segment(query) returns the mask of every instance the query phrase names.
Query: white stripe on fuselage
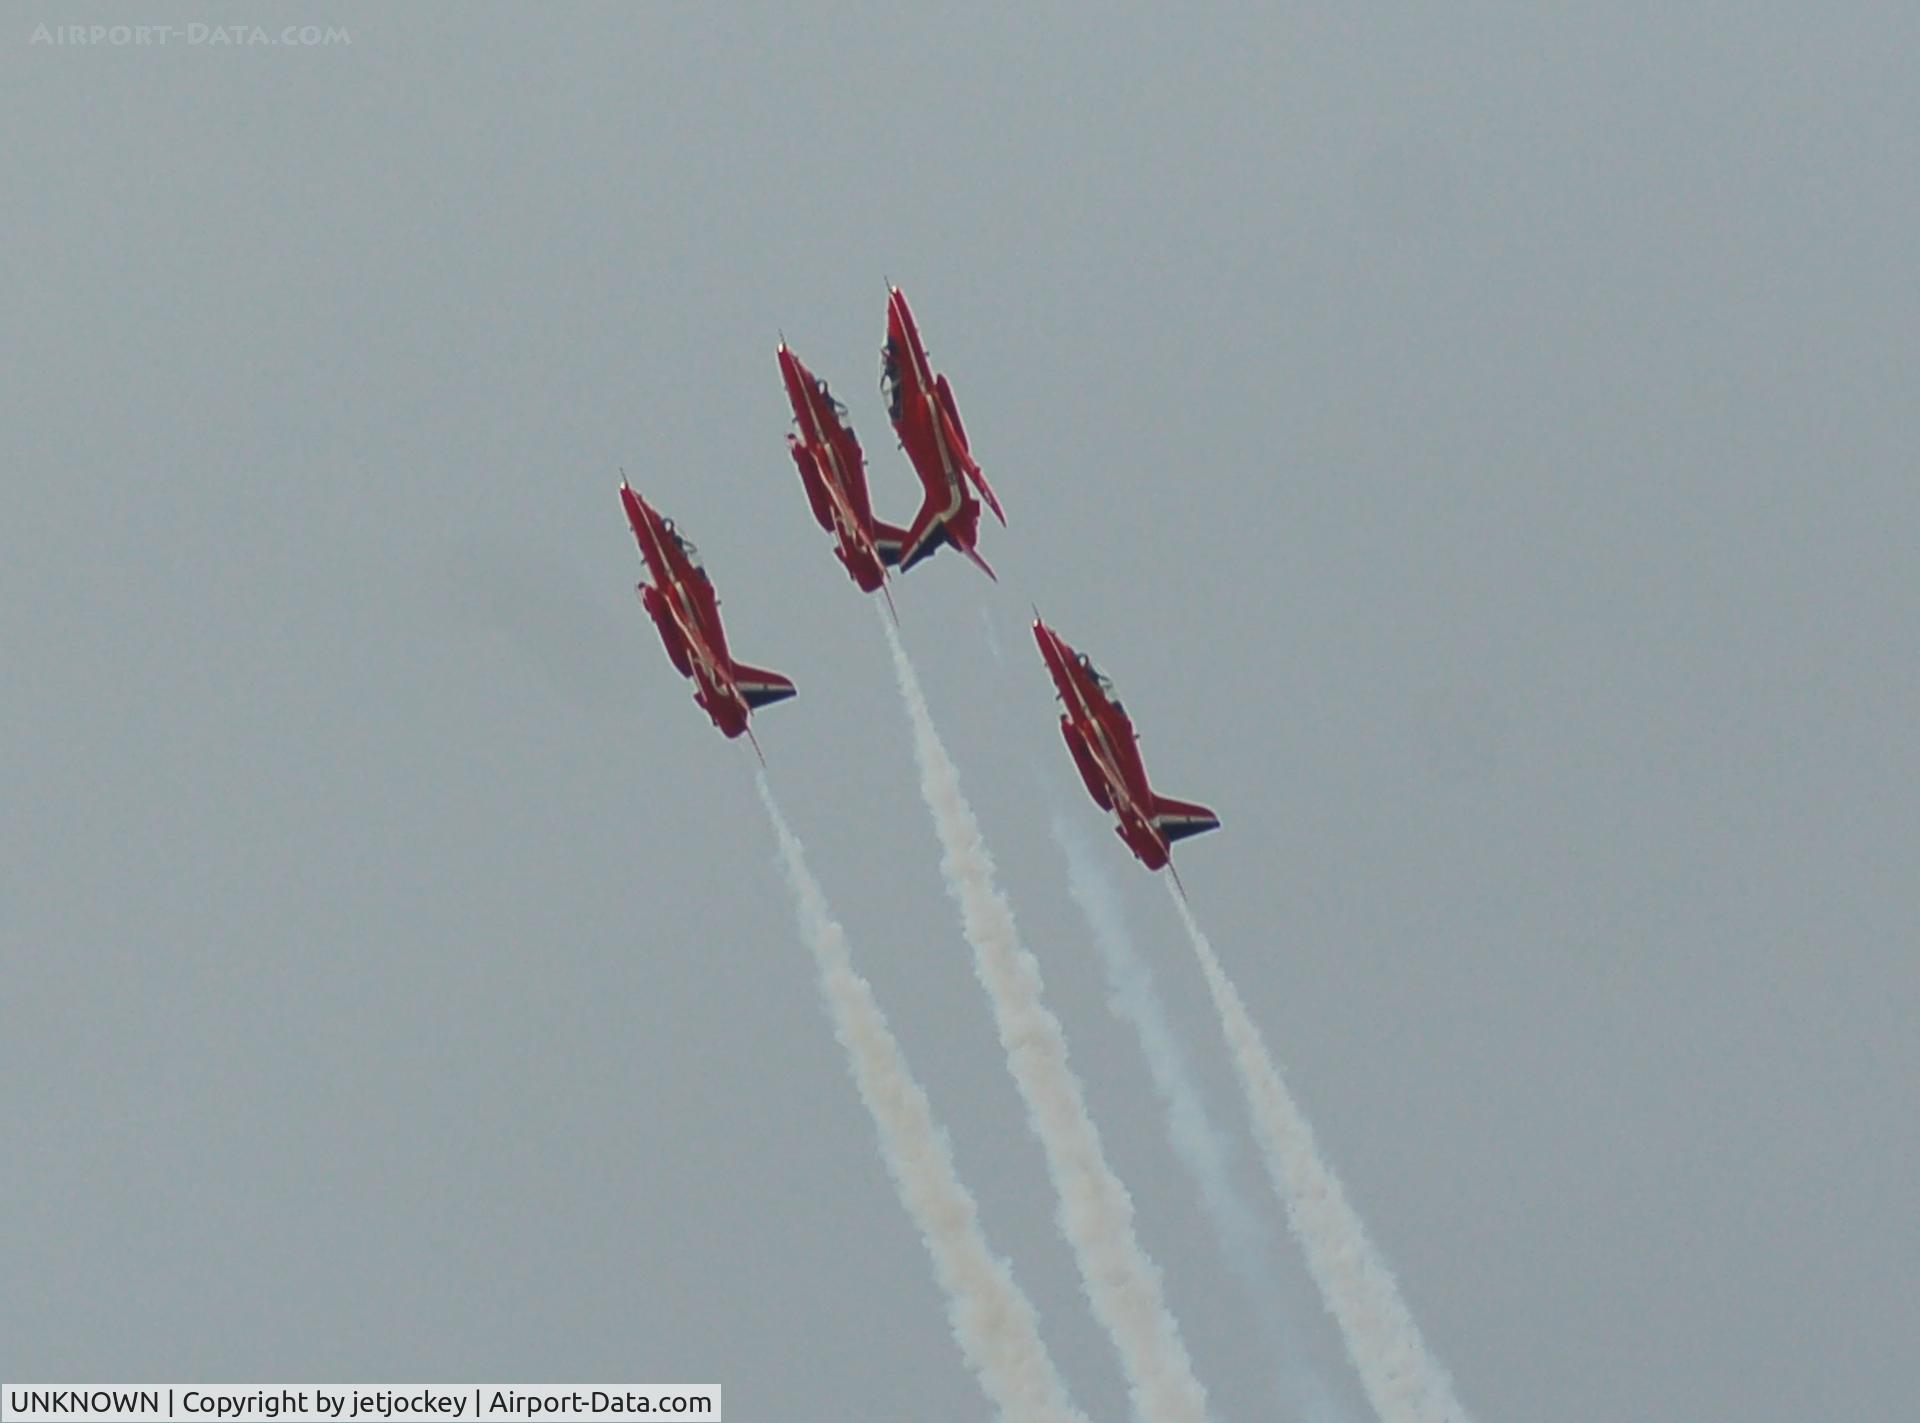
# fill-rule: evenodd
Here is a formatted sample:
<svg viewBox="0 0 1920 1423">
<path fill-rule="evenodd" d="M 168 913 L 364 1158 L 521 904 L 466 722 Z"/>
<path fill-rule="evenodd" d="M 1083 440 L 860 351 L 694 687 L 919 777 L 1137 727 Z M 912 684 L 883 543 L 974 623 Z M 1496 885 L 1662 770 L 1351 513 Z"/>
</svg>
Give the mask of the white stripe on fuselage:
<svg viewBox="0 0 1920 1423">
<path fill-rule="evenodd" d="M 945 412 L 939 403 L 935 380 L 920 344 L 917 330 L 904 310 L 904 301 L 895 295 L 902 305 L 902 333 L 916 373 L 916 382 L 929 414 L 931 430 L 953 498 L 942 518 L 948 519 L 958 512 L 964 500 L 960 474 L 946 440 L 941 416 Z"/>
<path fill-rule="evenodd" d="M 1089 743 L 1088 749 L 1108 782 L 1109 794 L 1117 812 L 1125 813 L 1130 811 L 1152 830 L 1151 821 L 1139 811 L 1123 776 L 1118 769 L 1118 759 L 1109 740 L 1104 719 L 1094 713 L 1080 689 L 1076 677 L 1069 670 L 1067 681 L 1081 710 L 1084 723 L 1092 727 L 1098 739 L 1098 745 Z"/>
<path fill-rule="evenodd" d="M 836 525 L 836 535 L 843 548 L 850 548 L 870 554 L 879 562 L 877 551 L 869 547 L 848 503 L 844 490 L 845 473 L 842 468 L 837 443 L 822 431 L 810 395 L 804 402 L 813 435 L 813 447 L 824 452 L 831 465 L 831 478 L 823 468 L 821 473 L 828 490 L 830 504 Z M 816 455 L 816 467 L 820 468 L 820 459 Z"/>
<path fill-rule="evenodd" d="M 922 389 L 931 389 L 933 382 L 930 366 L 925 357 L 918 333 L 917 328 L 905 306 L 904 299 L 896 293 L 896 300 L 900 303 L 902 333 L 906 340 L 910 356 L 920 377 Z"/>
<path fill-rule="evenodd" d="M 684 642 L 688 648 L 697 672 L 706 674 L 699 680 L 744 707 L 744 698 L 729 673 L 722 674 L 718 660 L 699 630 L 698 619 L 691 616 L 691 609 L 683 608 L 682 601 L 687 595 L 680 579 L 673 578 L 670 585 L 672 595 L 668 599 L 668 604 Z"/>
</svg>

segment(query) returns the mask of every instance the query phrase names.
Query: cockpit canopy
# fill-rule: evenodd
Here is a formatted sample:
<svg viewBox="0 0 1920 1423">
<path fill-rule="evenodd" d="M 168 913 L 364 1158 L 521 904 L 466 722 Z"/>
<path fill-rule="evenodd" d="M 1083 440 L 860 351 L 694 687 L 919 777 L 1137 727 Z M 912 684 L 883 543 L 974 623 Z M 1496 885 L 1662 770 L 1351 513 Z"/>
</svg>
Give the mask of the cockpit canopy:
<svg viewBox="0 0 1920 1423">
<path fill-rule="evenodd" d="M 1076 659 L 1079 665 L 1096 683 L 1110 699 L 1114 699 L 1114 690 L 1113 683 L 1095 667 L 1086 653 L 1076 653 Z"/>
<path fill-rule="evenodd" d="M 815 383 L 817 392 L 838 419 L 844 422 L 848 415 L 847 407 L 833 396 L 825 380 L 816 378 Z"/>
<path fill-rule="evenodd" d="M 890 417 L 897 421 L 900 415 L 901 393 L 898 349 L 890 337 L 882 348 L 882 365 L 881 386 L 888 405 Z"/>
<path fill-rule="evenodd" d="M 680 533 L 671 519 L 663 519 L 661 525 L 693 567 L 704 572 L 704 565 L 696 545 L 689 539 Z"/>
</svg>

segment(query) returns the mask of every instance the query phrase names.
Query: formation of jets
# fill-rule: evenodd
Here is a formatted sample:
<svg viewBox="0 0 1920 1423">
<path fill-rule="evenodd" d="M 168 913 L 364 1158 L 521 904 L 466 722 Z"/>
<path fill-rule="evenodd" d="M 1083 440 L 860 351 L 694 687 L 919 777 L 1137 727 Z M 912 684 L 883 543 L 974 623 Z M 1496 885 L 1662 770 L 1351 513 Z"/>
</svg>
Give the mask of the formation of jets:
<svg viewBox="0 0 1920 1423">
<path fill-rule="evenodd" d="M 982 500 L 1004 527 L 1005 514 L 972 452 L 946 375 L 933 371 L 903 292 L 890 285 L 880 384 L 896 435 L 924 489 L 920 510 L 906 529 L 880 520 L 871 508 L 863 454 L 844 407 L 782 340 L 776 353 L 796 429 L 787 439 L 811 511 L 822 529 L 833 536 L 836 556 L 859 588 L 887 595 L 888 570 L 905 573 L 946 545 L 996 577 L 977 549 Z M 695 700 L 726 738 L 751 737 L 751 711 L 796 694 L 790 678 L 735 661 L 728 649 L 715 591 L 693 544 L 622 479 L 621 498 L 649 576 L 636 588 L 676 670 L 693 683 Z M 1059 723 L 1073 760 L 1094 802 L 1116 817 L 1115 833 L 1150 871 L 1170 867 L 1171 843 L 1218 827 L 1218 817 L 1207 807 L 1157 795 L 1148 784 L 1131 722 L 1107 679 L 1036 615 L 1033 635 L 1065 709 Z"/>
</svg>

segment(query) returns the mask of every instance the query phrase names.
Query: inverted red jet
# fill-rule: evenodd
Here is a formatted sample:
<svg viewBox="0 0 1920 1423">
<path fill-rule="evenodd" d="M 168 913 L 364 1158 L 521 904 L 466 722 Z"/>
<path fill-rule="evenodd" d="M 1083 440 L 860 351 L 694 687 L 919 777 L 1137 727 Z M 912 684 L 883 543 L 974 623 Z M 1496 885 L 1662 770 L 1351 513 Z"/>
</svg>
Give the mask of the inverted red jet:
<svg viewBox="0 0 1920 1423">
<path fill-rule="evenodd" d="M 945 375 L 932 372 L 905 297 L 898 287 L 889 287 L 888 336 L 882 352 L 882 384 L 894 428 L 925 489 L 922 507 L 906 534 L 899 565 L 903 573 L 947 543 L 976 563 L 991 578 L 994 573 L 976 551 L 980 506 L 975 489 L 1004 526 L 1006 521 L 998 501 L 973 458 Z"/>
<path fill-rule="evenodd" d="M 884 586 L 885 569 L 898 563 L 907 531 L 876 519 L 871 510 L 860 445 L 846 419 L 845 407 L 832 397 L 825 382 L 814 376 L 783 342 L 776 350 L 798 432 L 788 436 L 788 443 L 816 521 L 836 539 L 836 554 L 860 589 L 869 593 Z"/>
<path fill-rule="evenodd" d="M 1171 842 L 1218 828 L 1219 819 L 1208 807 L 1156 795 L 1149 786 L 1137 745 L 1137 734 L 1109 682 L 1083 653 L 1078 653 L 1037 617 L 1032 631 L 1065 708 L 1060 728 L 1092 799 L 1119 819 L 1115 832 L 1146 867 L 1153 871 L 1169 865 Z"/>
<path fill-rule="evenodd" d="M 694 683 L 694 698 L 726 737 L 735 738 L 748 731 L 748 719 L 752 709 L 796 695 L 794 684 L 781 674 L 734 661 L 728 650 L 715 593 L 694 545 L 622 480 L 620 496 L 652 581 L 636 585 L 643 606 L 655 622 L 674 668 Z"/>
</svg>

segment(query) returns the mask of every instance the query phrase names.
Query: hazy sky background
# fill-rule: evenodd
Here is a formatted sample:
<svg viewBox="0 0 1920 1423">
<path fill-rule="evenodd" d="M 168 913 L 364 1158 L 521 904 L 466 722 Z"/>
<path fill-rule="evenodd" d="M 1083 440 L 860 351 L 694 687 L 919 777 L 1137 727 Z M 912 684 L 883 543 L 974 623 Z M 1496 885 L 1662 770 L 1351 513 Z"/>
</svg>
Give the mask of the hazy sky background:
<svg viewBox="0 0 1920 1423">
<path fill-rule="evenodd" d="M 849 402 L 881 513 L 904 522 L 919 496 L 875 389 L 886 276 L 904 285 L 1012 524 L 982 537 L 1000 585 L 946 553 L 896 585 L 902 624 L 1221 1422 L 1280 1416 L 1270 1359 L 1167 1145 L 1138 1045 L 1115 1017 L 1047 821 L 1061 807 L 1099 843 L 1218 1118 L 1245 1134 L 1217 1025 L 1171 909 L 1079 792 L 1025 626 L 1030 601 L 1119 682 L 1159 789 L 1218 807 L 1225 828 L 1180 850 L 1184 881 L 1431 1343 L 1481 1422 L 1911 1420 L 1920 1306 L 1920 960 L 1916 959 L 1920 289 L 1920 20 L 1900 6 L 1625 5 L 1582 19 L 1522 4 L 1091 13 L 1063 6 L 728 7 L 686 3 L 607 8 L 80 6 L 59 22 L 346 24 L 352 43 L 322 48 L 36 47 L 25 6 L 0 24 L 0 181 L 8 258 L 0 295 L 0 796 L 10 833 L 0 863 L 0 1375 L 8 1379 L 721 1381 L 734 1419 L 987 1418 L 828 1029 L 752 784 L 752 752 L 713 733 L 638 607 L 617 467 L 701 543 L 739 656 L 789 673 L 801 694 L 755 719 L 774 783 L 1085 1409 L 1124 1417 L 1120 1375 L 1086 1308 L 938 866 L 876 620 L 811 521 L 785 448 L 778 333 Z M 1369 1416 L 1293 1248 L 1278 1258 L 1302 1345 L 1352 1423 Z M 1278 1226 L 1248 1143 L 1236 1169 Z"/>
</svg>

